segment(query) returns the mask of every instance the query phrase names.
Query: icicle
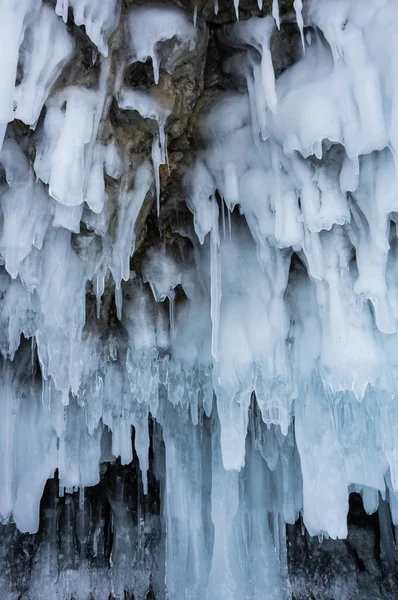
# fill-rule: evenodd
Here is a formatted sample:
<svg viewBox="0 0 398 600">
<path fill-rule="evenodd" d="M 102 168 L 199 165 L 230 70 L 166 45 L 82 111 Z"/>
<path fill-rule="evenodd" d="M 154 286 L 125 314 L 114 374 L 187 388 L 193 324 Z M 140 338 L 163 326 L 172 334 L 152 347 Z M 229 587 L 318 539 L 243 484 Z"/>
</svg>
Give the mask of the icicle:
<svg viewBox="0 0 398 600">
<path fill-rule="evenodd" d="M 219 10 L 219 0 L 214 0 L 214 13 L 217 17 Z"/>
<path fill-rule="evenodd" d="M 230 36 L 231 42 L 239 48 L 244 44 L 250 45 L 260 52 L 261 56 L 261 77 L 263 92 L 267 105 L 273 113 L 275 112 L 277 104 L 277 99 L 275 87 L 275 77 L 270 46 L 272 34 L 275 27 L 275 21 L 273 17 L 269 16 L 263 18 L 253 17 L 247 21 L 233 24 L 230 28 Z M 253 71 L 256 71 L 256 63 L 253 61 Z M 257 108 L 261 107 L 261 103 L 257 101 Z"/>
<path fill-rule="evenodd" d="M 270 46 L 270 38 L 268 44 L 265 48 L 263 45 L 261 66 L 262 80 L 264 93 L 269 109 L 273 112 L 275 112 L 277 104 L 277 98 L 275 88 L 275 77 Z"/>
<path fill-rule="evenodd" d="M 211 317 L 213 326 L 212 329 L 212 354 L 215 360 L 218 360 L 219 319 L 220 315 L 221 289 L 221 274 L 220 251 L 219 226 L 219 210 L 218 205 L 214 197 L 212 197 L 211 207 L 212 213 L 212 228 L 210 234 L 210 262 L 211 290 Z"/>
<path fill-rule="evenodd" d="M 160 216 L 160 166 L 166 164 L 166 143 L 166 137 L 163 125 L 160 121 L 159 124 L 159 134 L 154 136 L 152 148 L 152 158 L 154 169 L 157 204 L 157 215 Z"/>
<path fill-rule="evenodd" d="M 174 339 L 176 334 L 175 327 L 175 319 L 174 315 L 175 307 L 174 308 L 175 296 L 174 291 L 171 291 L 169 295 L 169 311 L 170 331 L 170 335 L 171 339 Z"/>
<path fill-rule="evenodd" d="M 105 280 L 104 276 L 97 275 L 96 282 L 96 311 L 97 317 L 99 320 L 100 316 L 101 304 L 101 299 L 104 292 L 105 286 Z"/>
<path fill-rule="evenodd" d="M 7 127 L 7 123 L 1 123 L 0 121 L 0 152 L 3 146 L 5 135 Z"/>
<path fill-rule="evenodd" d="M 36 357 L 37 348 L 37 344 L 35 336 L 32 336 L 31 343 L 31 364 L 32 372 L 34 375 L 35 371 Z"/>
<path fill-rule="evenodd" d="M 169 157 L 168 148 L 168 142 L 167 133 L 165 136 L 165 163 L 167 166 L 168 172 L 169 177 L 171 172 L 170 169 Z"/>
<path fill-rule="evenodd" d="M 68 8 L 69 0 L 57 0 L 55 11 L 57 15 L 61 16 L 64 22 L 67 23 L 68 13 Z"/>
<path fill-rule="evenodd" d="M 273 532 L 274 548 L 275 554 L 278 558 L 280 554 L 280 542 L 279 521 L 279 515 L 276 511 L 273 514 Z"/>
<path fill-rule="evenodd" d="M 120 321 L 122 317 L 122 304 L 123 300 L 122 293 L 122 289 L 120 285 L 115 287 L 115 297 L 116 309 L 117 317 Z"/>
<path fill-rule="evenodd" d="M 197 13 L 198 9 L 197 6 L 197 2 L 195 2 L 193 16 L 193 22 L 195 29 L 197 25 Z"/>
<path fill-rule="evenodd" d="M 280 28 L 280 23 L 279 4 L 279 0 L 273 0 L 272 5 L 272 15 L 275 20 L 276 25 L 279 30 Z M 262 0 L 261 0 L 261 4 L 262 2 Z"/>
<path fill-rule="evenodd" d="M 263 6 L 263 0 L 258 0 L 258 6 L 259 10 L 262 10 Z"/>
<path fill-rule="evenodd" d="M 239 510 L 239 486 L 238 473 L 234 470 L 226 471 L 223 466 L 220 448 L 220 425 L 213 425 L 212 435 L 211 472 L 212 479 L 211 492 L 211 517 L 214 527 L 214 544 L 207 593 L 204 600 L 211 600 L 218 598 L 225 600 L 234 598 L 239 599 L 245 598 L 242 571 L 244 561 L 239 561 L 238 554 L 238 542 L 234 526 Z"/>
<path fill-rule="evenodd" d="M 267 125 L 267 104 L 266 99 L 264 95 L 264 90 L 261 69 L 260 65 L 254 65 L 253 69 L 254 79 L 254 83 L 252 87 L 251 91 L 253 98 L 253 103 L 256 109 L 257 118 L 258 124 L 260 131 L 262 140 L 264 141 L 268 138 Z M 259 143 L 258 139 L 256 143 Z"/>
<path fill-rule="evenodd" d="M 237 21 L 239 21 L 239 0 L 234 0 L 234 4 L 236 17 Z"/>
<path fill-rule="evenodd" d="M 222 220 L 223 238 L 225 241 L 226 237 L 226 233 L 225 216 L 225 212 L 226 208 L 224 200 L 222 198 L 221 206 Z"/>
<path fill-rule="evenodd" d="M 304 54 L 305 52 L 305 47 L 304 28 L 304 24 L 302 14 L 302 9 L 303 7 L 302 0 L 294 0 L 293 4 L 296 15 L 296 20 L 299 28 L 302 44 Z"/>
<path fill-rule="evenodd" d="M 236 165 L 232 162 L 228 162 L 224 167 L 225 203 L 231 211 L 239 202 L 239 183 L 237 173 Z"/>
<path fill-rule="evenodd" d="M 247 78 L 247 84 L 250 104 L 251 120 L 253 139 L 255 145 L 258 149 L 260 146 L 259 138 L 260 130 L 260 126 L 258 116 L 255 89 L 255 82 L 253 77 L 250 74 Z"/>
<path fill-rule="evenodd" d="M 155 181 L 156 192 L 157 210 L 157 214 L 159 218 L 160 212 L 160 175 L 159 170 L 162 163 L 162 154 L 160 146 L 159 136 L 155 135 L 153 140 L 152 149 L 152 160 L 154 169 Z"/>
</svg>

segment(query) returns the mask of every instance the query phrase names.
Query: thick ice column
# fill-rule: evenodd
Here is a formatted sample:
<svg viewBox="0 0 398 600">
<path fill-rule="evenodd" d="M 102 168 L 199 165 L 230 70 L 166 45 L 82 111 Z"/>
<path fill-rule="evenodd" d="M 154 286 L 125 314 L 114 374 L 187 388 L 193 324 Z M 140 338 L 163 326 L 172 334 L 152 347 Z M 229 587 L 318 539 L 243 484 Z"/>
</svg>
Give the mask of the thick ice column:
<svg viewBox="0 0 398 600">
<path fill-rule="evenodd" d="M 205 596 L 206 600 L 229 600 L 233 598 L 245 598 L 245 581 L 239 556 L 236 531 L 236 519 L 239 509 L 239 473 L 235 470 L 226 471 L 223 465 L 221 450 L 220 426 L 216 417 L 212 418 L 212 475 L 211 498 L 211 517 L 214 527 L 214 541 L 211 568 L 207 590 Z"/>
<path fill-rule="evenodd" d="M 206 438 L 201 440 L 201 429 L 204 424 L 200 421 L 199 425 L 193 425 L 188 413 L 184 407 L 173 407 L 168 403 L 163 409 L 160 419 L 162 423 L 165 448 L 165 487 L 163 503 L 163 512 L 166 530 L 166 573 L 165 577 L 168 597 L 173 598 L 180 596 L 185 599 L 205 597 L 211 547 L 211 540 L 205 535 L 209 525 L 205 522 L 205 503 L 211 499 L 204 494 L 204 478 L 209 474 L 202 471 L 209 467 L 204 462 L 202 468 L 202 453 L 206 453 Z"/>
<path fill-rule="evenodd" d="M 21 280 L 30 293 L 37 293 L 40 309 L 36 324 L 36 334 L 39 358 L 44 376 L 52 375 L 58 389 L 67 392 L 70 388 L 76 393 L 80 384 L 81 365 L 78 358 L 79 344 L 85 320 L 85 308 L 84 265 L 71 246 L 70 233 L 62 229 L 49 228 L 41 251 L 34 248 L 23 262 L 20 271 Z"/>
<path fill-rule="evenodd" d="M 88 432 L 84 417 L 82 408 L 77 405 L 76 401 L 72 401 L 67 408 L 66 429 L 61 436 L 59 444 L 59 458 L 58 469 L 59 473 L 60 489 L 65 488 L 70 493 L 76 488 L 96 485 L 99 481 L 99 466 L 101 450 L 100 446 L 101 442 L 102 426 L 99 426 L 92 435 Z"/>
<path fill-rule="evenodd" d="M 23 70 L 24 74 L 21 83 L 15 87 L 15 112 L 14 117 L 35 128 L 43 106 L 52 87 L 63 68 L 72 57 L 74 48 L 73 40 L 66 30 L 62 22 L 57 17 L 52 8 L 44 4 L 41 8 L 38 19 L 33 22 L 26 33 L 25 40 L 21 47 Z"/>
<path fill-rule="evenodd" d="M 41 600 L 43 589 L 44 587 L 56 600 L 58 588 L 57 583 L 59 571 L 58 570 L 58 557 L 59 553 L 58 546 L 58 499 L 56 495 L 56 482 L 54 480 L 49 482 L 48 487 L 54 492 L 49 495 L 51 501 L 42 503 L 42 520 L 41 524 L 42 528 L 40 544 L 36 551 L 30 579 L 30 587 L 29 592 L 32 600 Z"/>
<path fill-rule="evenodd" d="M 51 421 L 42 404 L 39 390 L 33 383 L 23 382 L 24 396 L 20 404 L 18 413 L 14 440 L 15 472 L 15 489 L 16 495 L 13 510 L 13 517 L 17 526 L 20 531 L 34 533 L 38 531 L 39 523 L 40 501 L 47 479 L 52 477 L 57 466 L 57 436 L 51 425 Z"/>
<path fill-rule="evenodd" d="M 134 573 L 132 568 L 134 563 L 134 549 L 137 543 L 137 531 L 133 524 L 132 511 L 128 508 L 131 501 L 130 489 L 126 483 L 126 479 L 117 474 L 112 486 L 108 491 L 108 499 L 112 509 L 113 525 L 113 537 L 112 552 L 110 560 L 111 564 L 112 593 L 117 596 L 123 596 L 125 590 L 133 588 Z"/>
<path fill-rule="evenodd" d="M 341 390 L 352 390 L 358 398 L 362 398 L 369 383 L 375 384 L 382 358 L 377 348 L 372 317 L 368 304 L 357 300 L 354 291 L 355 272 L 350 265 L 350 244 L 342 228 L 336 226 L 329 232 L 321 232 L 318 239 L 319 245 L 312 248 L 305 244 L 304 250 L 309 272 L 314 279 L 317 306 L 316 313 L 320 319 L 315 330 L 318 335 L 320 323 L 321 339 L 319 371 L 326 388 L 329 387 L 334 392 Z M 313 318 L 308 321 L 309 316 L 301 304 L 297 302 L 297 311 L 305 322 L 313 322 Z M 367 348 L 365 357 L 362 348 Z"/>
<path fill-rule="evenodd" d="M 384 479 L 388 469 L 388 463 L 394 465 L 395 461 L 391 461 L 392 456 L 387 447 L 391 448 L 390 444 L 392 440 L 389 429 L 383 421 L 385 414 L 389 412 L 391 417 L 395 412 L 392 403 L 388 398 L 387 394 L 375 390 L 369 386 L 362 402 L 359 402 L 351 392 L 346 392 L 337 398 L 337 401 L 333 403 L 333 412 L 340 445 L 343 453 L 345 469 L 349 485 L 356 484 L 364 487 L 363 496 L 365 510 L 371 514 L 377 509 L 378 497 L 378 491 L 384 494 L 386 484 Z M 395 442 L 391 445 L 395 448 Z"/>
<path fill-rule="evenodd" d="M 347 534 L 347 528 L 346 517 L 348 509 L 348 483 L 344 467 L 344 460 L 333 417 L 333 397 L 325 394 L 322 384 L 314 378 L 313 384 L 307 392 L 302 391 L 295 403 L 295 425 L 296 439 L 300 455 L 301 468 L 303 477 L 303 516 L 305 525 L 310 535 L 314 535 L 326 533 L 333 538 L 345 538 Z"/>
<path fill-rule="evenodd" d="M 380 406 L 380 429 L 381 445 L 384 455 L 388 462 L 389 468 L 389 472 L 386 477 L 389 486 L 396 496 L 398 491 L 398 472 L 397 449 L 397 440 L 394 432 L 395 428 L 393 424 L 396 422 L 397 408 L 394 401 L 395 397 L 379 391 L 377 391 L 369 396 Z"/>
<path fill-rule="evenodd" d="M 4 186 L 0 193 L 0 206 L 4 218 L 2 230 L 0 236 L 0 250 L 5 262 L 5 267 L 13 278 L 17 277 L 22 260 L 28 255 L 33 246 L 40 249 L 53 212 L 53 208 L 47 192 L 41 182 L 35 182 L 33 172 L 26 157 L 15 141 L 6 139 L 0 154 L 0 160 L 6 171 L 8 186 Z M 19 210 L 15 210 L 17 204 Z"/>
<path fill-rule="evenodd" d="M 11 516 L 15 500 L 16 490 L 15 470 L 14 459 L 15 445 L 16 425 L 20 400 L 17 395 L 16 384 L 13 380 L 12 369 L 8 362 L 4 362 L 2 369 L 2 379 L 0 403 L 0 454 L 2 465 L 0 476 L 1 495 L 0 498 L 0 517 L 2 521 L 7 521 Z"/>
<path fill-rule="evenodd" d="M 279 532 L 277 528 L 274 534 L 278 539 L 274 541 L 269 526 L 269 517 L 268 508 L 272 502 L 272 489 L 267 478 L 267 472 L 262 455 L 248 443 L 247 448 L 247 464 L 242 474 L 242 489 L 240 502 L 242 506 L 239 516 L 239 554 L 241 563 L 245 568 L 244 580 L 246 591 L 246 598 L 254 598 L 259 600 L 265 597 L 281 600 L 284 596 L 281 587 L 281 577 L 276 550 L 279 546 Z"/>
</svg>

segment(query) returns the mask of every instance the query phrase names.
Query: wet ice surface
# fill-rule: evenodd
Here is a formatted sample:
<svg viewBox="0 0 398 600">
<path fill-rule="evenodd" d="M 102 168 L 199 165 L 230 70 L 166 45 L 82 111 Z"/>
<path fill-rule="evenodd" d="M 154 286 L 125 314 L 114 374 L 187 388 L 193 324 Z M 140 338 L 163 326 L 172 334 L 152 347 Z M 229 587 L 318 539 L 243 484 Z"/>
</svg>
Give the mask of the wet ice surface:
<svg viewBox="0 0 398 600">
<path fill-rule="evenodd" d="M 0 407 L 0 516 L 4 523 L 13 519 L 20 532 L 36 533 L 40 522 L 40 502 L 46 482 L 57 470 L 61 495 L 80 491 L 84 513 L 84 489 L 98 484 L 108 462 L 130 465 L 135 452 L 143 498 L 148 492 L 148 468 L 160 487 L 162 544 L 150 543 L 153 522 L 145 513 L 134 523 L 122 483 L 111 499 L 113 543 L 109 570 L 97 575 L 69 566 L 57 577 L 43 541 L 30 581 L 30 598 L 48 597 L 121 598 L 127 588 L 140 599 L 164 580 L 168 599 L 288 598 L 285 528 L 300 516 L 310 536 L 346 538 L 349 492 L 361 493 L 367 513 L 376 512 L 380 497 L 398 525 L 397 280 L 398 14 L 395 1 L 313 0 L 293 2 L 302 48 L 299 60 L 275 79 L 271 37 L 282 22 L 277 1 L 269 15 L 227 25 L 219 34 L 230 50 L 229 73 L 244 84 L 242 90 L 218 92 L 197 118 L 197 149 L 184 157 L 179 196 L 191 213 L 191 223 L 175 232 L 176 243 L 160 235 L 146 249 L 135 272 L 131 268 L 139 226 L 147 201 L 156 198 L 158 222 L 162 219 L 161 168 L 168 169 L 167 130 L 175 105 L 158 93 L 161 77 L 171 77 L 187 53 L 195 53 L 203 31 L 188 12 L 166 4 L 138 4 L 122 15 L 119 2 L 57 1 L 55 8 L 36 0 L 0 3 L 0 208 L 0 349 L 3 356 Z M 143 161 L 133 147 L 124 156 L 107 121 L 111 110 L 141 118 L 151 135 L 151 150 Z M 65 84 L 61 77 L 76 59 L 74 26 L 83 26 L 92 44 L 92 82 Z M 152 60 L 154 85 L 148 90 L 125 81 L 125 69 Z M 126 51 L 115 67 L 108 43 L 115 29 Z M 88 310 L 88 295 L 95 297 L 95 311 Z M 67 534 L 62 556 L 72 552 Z M 78 544 L 85 546 L 83 524 Z"/>
</svg>

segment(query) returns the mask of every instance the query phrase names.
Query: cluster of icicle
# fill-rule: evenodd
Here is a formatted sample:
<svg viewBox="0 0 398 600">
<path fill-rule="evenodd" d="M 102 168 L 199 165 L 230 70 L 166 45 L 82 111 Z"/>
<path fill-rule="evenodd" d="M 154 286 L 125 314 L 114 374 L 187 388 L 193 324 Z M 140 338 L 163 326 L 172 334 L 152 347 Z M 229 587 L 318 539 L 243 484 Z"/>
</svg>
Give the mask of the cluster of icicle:
<svg viewBox="0 0 398 600">
<path fill-rule="evenodd" d="M 272 33 L 281 24 L 276 0 L 269 16 L 241 21 L 222 29 L 223 42 L 236 49 L 226 66 L 234 79 L 246 84 L 238 91 L 220 93 L 212 108 L 200 117 L 201 150 L 187 161 L 183 183 L 194 226 L 177 232 L 190 240 L 180 255 L 163 243 L 151 247 L 143 259 L 142 276 L 130 271 L 137 218 L 154 185 L 161 205 L 159 166 L 167 161 L 167 109 L 152 92 L 123 87 L 121 74 L 111 81 L 107 39 L 119 25 L 120 5 L 117 0 L 58 0 L 55 7 L 37 0 L 0 1 L 0 128 L 1 132 L 0 241 L 0 345 L 3 358 L 0 404 L 0 513 L 4 522 L 12 517 L 20 531 L 35 532 L 39 525 L 39 505 L 45 482 L 58 469 L 61 489 L 69 492 L 99 483 L 100 464 L 120 458 L 124 465 L 132 460 L 131 432 L 133 426 L 145 493 L 147 487 L 149 414 L 161 425 L 165 451 L 163 518 L 167 536 L 165 570 L 169 598 L 211 599 L 282 598 L 284 593 L 284 523 L 294 523 L 300 513 L 310 534 L 345 537 L 349 492 L 360 491 L 369 514 L 378 509 L 379 493 L 389 501 L 394 522 L 398 523 L 398 335 L 398 244 L 396 223 L 398 212 L 398 16 L 395 0 L 311 0 L 294 2 L 302 43 L 302 58 L 275 80 L 270 46 Z M 199 33 L 192 18 L 174 5 L 139 5 L 128 12 L 123 27 L 129 64 L 152 57 L 155 87 L 162 75 L 161 44 L 168 39 L 194 50 Z M 151 158 L 138 164 L 126 163 L 113 138 L 100 142 L 102 124 L 107 120 L 112 97 L 122 110 L 135 110 L 158 123 Z M 100 75 L 96 87 L 54 85 L 74 56 L 75 42 L 65 24 L 69 11 L 99 51 Z M 119 324 L 111 327 L 101 319 L 104 288 L 113 279 Z M 9 125 L 16 119 L 31 127 L 32 154 Z M 121 183 L 116 206 L 106 193 L 105 176 Z M 86 294 L 88 284 L 95 290 L 98 314 L 87 313 Z M 31 360 L 37 351 L 42 377 L 31 377 Z M 184 289 L 184 300 L 174 302 L 177 285 Z"/>
</svg>

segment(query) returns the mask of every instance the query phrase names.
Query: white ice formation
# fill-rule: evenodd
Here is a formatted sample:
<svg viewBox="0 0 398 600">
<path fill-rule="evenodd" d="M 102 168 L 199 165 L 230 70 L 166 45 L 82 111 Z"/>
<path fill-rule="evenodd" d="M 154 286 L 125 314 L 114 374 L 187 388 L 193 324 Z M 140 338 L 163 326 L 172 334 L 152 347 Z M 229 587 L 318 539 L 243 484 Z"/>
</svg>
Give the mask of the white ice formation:
<svg viewBox="0 0 398 600">
<path fill-rule="evenodd" d="M 301 516 L 309 534 L 345 538 L 349 492 L 361 492 L 367 512 L 376 512 L 380 496 L 388 501 L 394 523 L 398 524 L 398 106 L 398 13 L 396 0 L 295 0 L 294 7 L 302 43 L 299 60 L 275 79 L 270 40 L 281 21 L 277 2 L 272 2 L 272 13 L 225 27 L 220 35 L 235 53 L 228 66 L 232 76 L 245 81 L 245 90 L 219 92 L 198 118 L 198 149 L 182 162 L 183 199 L 193 216 L 193 226 L 180 225 L 178 245 L 163 237 L 148 246 L 138 272 L 131 270 L 140 215 L 156 187 L 161 214 L 162 191 L 159 168 L 167 163 L 167 122 L 174 108 L 156 92 L 163 73 L 172 73 L 182 51 L 194 52 L 200 32 L 190 15 L 173 5 L 137 3 L 125 15 L 118 0 L 57 0 L 56 6 L 36 0 L 0 0 L 0 167 L 0 344 L 2 359 L 0 410 L 0 513 L 3 523 L 13 519 L 21 532 L 38 531 L 40 501 L 45 483 L 57 470 L 62 494 L 98 484 L 103 465 L 119 458 L 124 465 L 133 460 L 132 431 L 146 494 L 150 438 L 147 420 L 154 422 L 154 444 L 163 458 L 155 470 L 161 483 L 162 523 L 166 537 L 164 574 L 168 599 L 212 600 L 279 599 L 288 597 L 284 526 Z M 115 499 L 113 504 L 115 535 L 110 588 L 97 589 L 96 600 L 112 592 L 119 599 L 124 584 L 133 588 L 137 598 L 145 598 L 150 579 L 149 568 L 128 535 L 133 525 Z M 133 111 L 154 124 L 152 153 L 144 160 L 123 156 L 114 136 L 103 128 L 114 101 L 119 111 Z M 62 74 L 76 60 L 73 27 L 83 25 L 92 45 L 97 81 L 63 86 Z M 148 91 L 123 84 L 123 69 L 151 58 L 155 83 Z M 116 70 L 108 47 L 113 31 L 124 37 L 126 54 Z M 113 292 L 118 322 L 103 318 L 106 290 Z M 85 598 L 89 583 L 83 581 L 74 598 Z M 107 180 L 120 187 L 116 199 L 108 193 Z M 87 303 L 92 294 L 97 300 L 93 315 Z M 37 355 L 41 373 L 33 370 Z M 125 575 L 135 568 L 142 575 Z"/>
</svg>

